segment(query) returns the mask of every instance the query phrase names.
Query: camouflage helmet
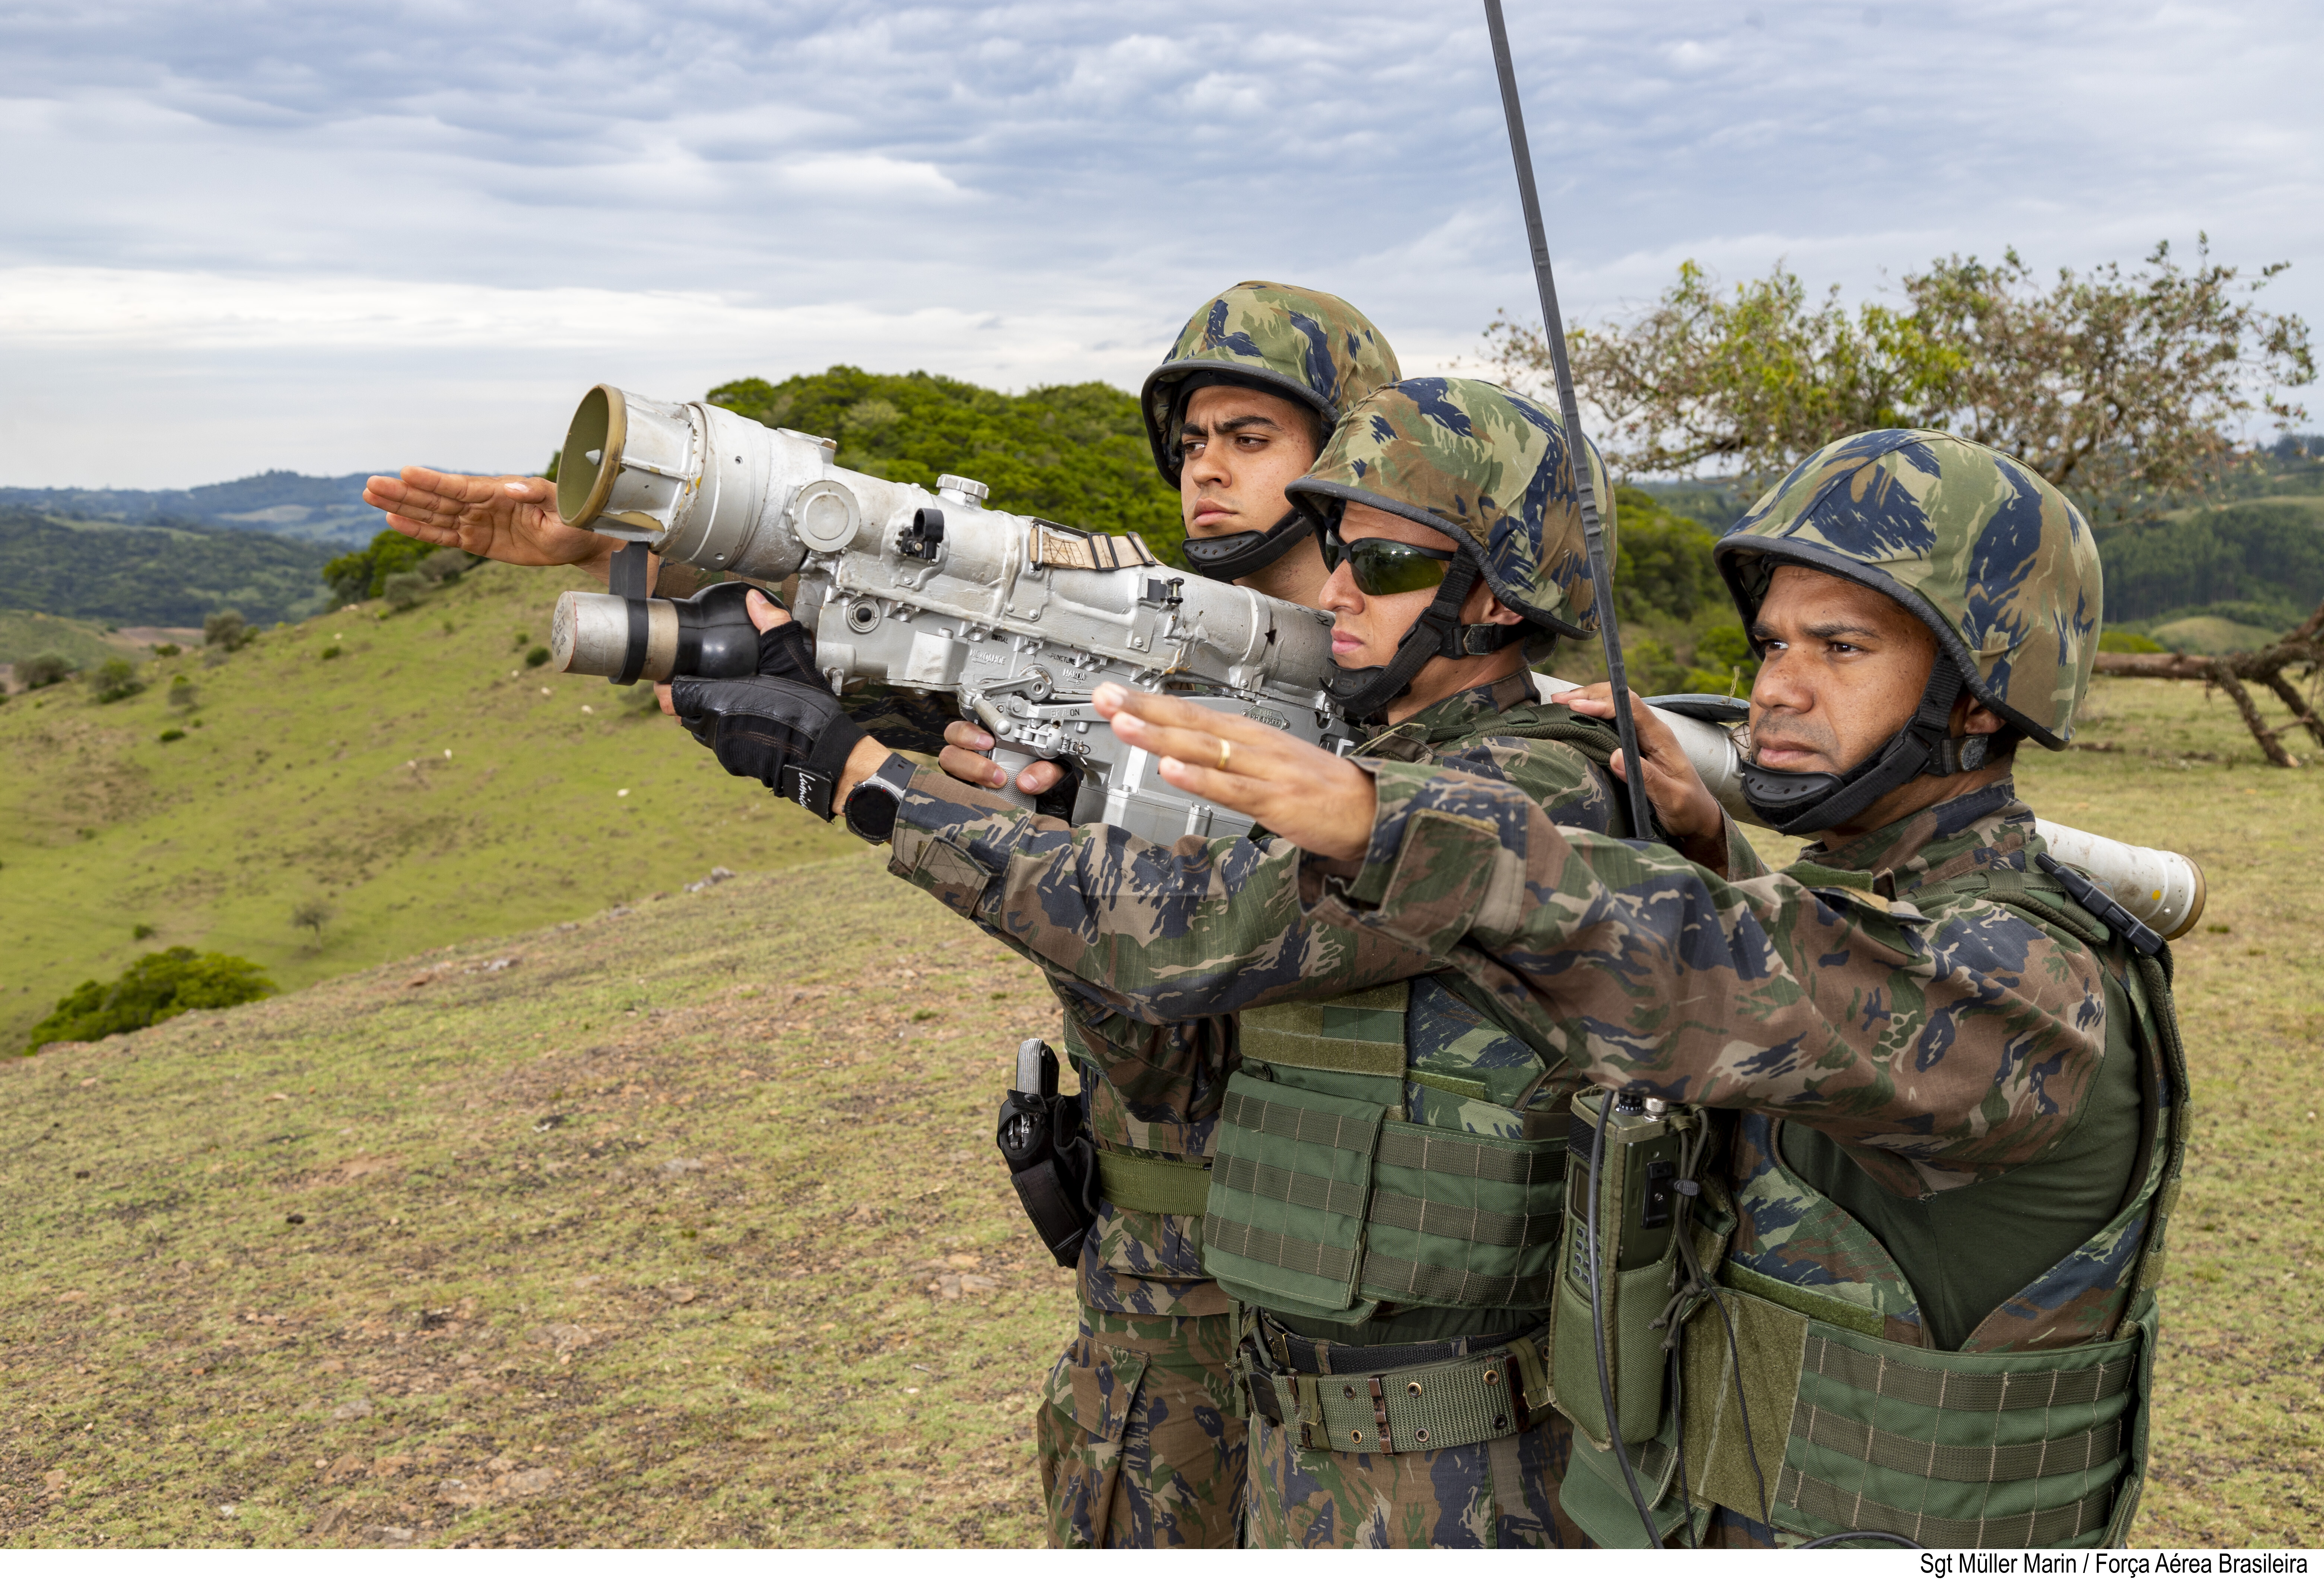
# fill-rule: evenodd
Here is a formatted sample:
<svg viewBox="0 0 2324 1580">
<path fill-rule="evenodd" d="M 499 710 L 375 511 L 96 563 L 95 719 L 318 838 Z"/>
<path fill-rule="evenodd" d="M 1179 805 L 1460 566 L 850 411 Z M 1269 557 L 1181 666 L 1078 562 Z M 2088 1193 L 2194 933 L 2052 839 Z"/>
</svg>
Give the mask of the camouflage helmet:
<svg viewBox="0 0 2324 1580">
<path fill-rule="evenodd" d="M 1886 594 L 1929 626 L 1974 696 L 2017 729 L 2052 750 L 2065 748 L 2093 670 L 2101 620 L 2101 568 L 2092 532 L 2080 512 L 2058 489 L 2021 463 L 1989 447 L 1938 430 L 1884 429 L 1854 435 L 1827 446 L 1793 469 L 1720 539 L 1713 555 L 1749 629 L 1776 568 L 1790 563 L 1842 577 Z"/>
<path fill-rule="evenodd" d="M 1327 431 L 1357 400 L 1401 376 L 1397 359 L 1385 337 L 1365 316 L 1336 296 L 1266 281 L 1244 281 L 1213 298 L 1193 315 L 1141 390 L 1140 407 L 1157 465 L 1167 482 L 1178 487 L 1182 461 L 1178 441 L 1187 381 L 1207 375 L 1285 396 L 1317 410 Z"/>
<path fill-rule="evenodd" d="M 1373 392 L 1345 417 L 1310 473 L 1286 487 L 1286 493 L 1314 519 L 1334 515 L 1348 501 L 1370 505 L 1446 534 L 1473 556 L 1495 597 L 1534 624 L 1571 638 L 1591 634 L 1599 626 L 1587 551 L 1563 422 L 1555 413 L 1498 385 L 1476 379 L 1428 377 L 1406 380 Z M 1610 483 L 1593 445 L 1590 465 L 1611 564 L 1615 546 Z"/>
</svg>

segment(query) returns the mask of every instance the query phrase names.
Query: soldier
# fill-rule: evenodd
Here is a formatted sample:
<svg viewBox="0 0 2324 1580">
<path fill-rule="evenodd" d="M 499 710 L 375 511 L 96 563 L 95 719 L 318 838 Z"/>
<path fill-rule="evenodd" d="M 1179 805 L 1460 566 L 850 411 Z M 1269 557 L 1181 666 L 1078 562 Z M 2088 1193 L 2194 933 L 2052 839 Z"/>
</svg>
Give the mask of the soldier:
<svg viewBox="0 0 2324 1580">
<path fill-rule="evenodd" d="M 1234 1546 L 1245 1479 L 1244 1434 L 1228 1368 L 1233 1340 L 1228 1298 L 1202 1271 L 1199 1220 L 1221 1092 L 1234 1051 L 1214 1024 L 1119 1029 L 1053 968 L 1067 1057 L 1080 1072 L 1084 1120 L 1099 1144 L 1101 1203 L 1077 1263 L 1078 1330 L 1052 1370 L 1036 1418 L 1037 1456 L 1055 1547 Z M 1158 470 L 1181 494 L 1188 561 L 1197 573 L 1314 608 L 1326 575 L 1317 544 L 1285 496 L 1284 486 L 1305 472 L 1344 409 L 1399 373 L 1388 342 L 1365 317 L 1336 296 L 1266 282 L 1245 281 L 1198 307 L 1141 390 L 1140 408 Z M 981 755 L 993 741 L 973 724 L 955 721 L 945 732 L 945 769 L 969 783 L 1001 785 L 1008 776 Z M 1019 775 L 1019 789 L 1045 797 L 1060 790 L 1057 765 L 1040 762 Z M 1111 1043 L 1128 1037 L 1141 1045 L 1161 1034 L 1174 1052 L 1165 1062 L 1112 1054 Z"/>
<path fill-rule="evenodd" d="M 1231 1039 L 1206 1022 L 1167 1032 L 1176 1057 L 1167 1066 L 1093 1054 L 1106 1015 L 1061 986 L 1066 1055 L 1081 1072 L 1083 1112 L 1101 1147 L 1102 1199 L 1077 1269 L 1080 1328 L 1052 1371 L 1037 1419 L 1038 1453 L 1053 1544 L 1070 1547 L 1232 1546 L 1244 1484 L 1243 1432 L 1227 1366 L 1233 1343 L 1228 1298 L 1201 1272 L 1199 1217 L 1220 1092 L 1233 1061 Z M 1139 398 L 1157 467 L 1181 496 L 1188 558 L 1196 573 L 1314 608 L 1326 574 L 1316 538 L 1283 492 L 1312 463 L 1343 409 L 1399 373 L 1392 348 L 1369 319 L 1338 297 L 1271 282 L 1244 281 L 1196 308 Z M 573 564 L 604 578 L 613 542 L 558 520 L 552 489 L 540 480 L 464 477 L 410 467 L 398 478 L 374 478 L 365 496 L 406 534 L 523 565 Z M 940 753 L 944 768 L 972 784 L 1001 785 L 1008 777 L 983 757 L 991 737 L 906 694 L 872 687 L 847 700 L 848 717 L 866 735 L 896 750 Z M 1074 798 L 1056 765 L 1041 762 L 1020 773 L 1017 787 L 1062 812 Z M 658 565 L 660 595 L 685 596 L 696 584 L 692 566 Z"/>
<path fill-rule="evenodd" d="M 825 692 L 793 679 L 677 682 L 675 705 L 729 768 L 789 794 L 837 776 L 829 807 L 868 838 L 892 840 L 890 869 L 1045 965 L 1074 999 L 1079 1052 L 1123 1091 L 1156 1076 L 1198 1092 L 1215 1134 L 1202 1263 L 1243 1307 L 1238 1358 L 1254 1411 L 1248 1538 L 1259 1545 L 1545 1545 L 1576 1540 L 1554 1496 L 1563 1468 L 1548 1412 L 1528 1415 L 1511 1361 L 1532 1351 L 1548 1303 L 1568 1095 L 1576 1085 L 1512 1035 L 1492 997 L 1396 943 L 1322 953 L 1303 947 L 1297 896 L 1279 881 L 1299 855 L 1264 838 L 1155 844 L 1104 826 L 1072 828 L 1008 805 L 857 739 Z M 1604 724 L 1535 700 L 1526 660 L 1596 625 L 1570 458 L 1558 420 L 1532 403 L 1475 380 L 1416 379 L 1376 391 L 1342 418 L 1312 472 L 1290 485 L 1333 570 L 1320 602 L 1334 617 L 1335 692 L 1351 717 L 1376 721 L 1362 754 L 1494 780 L 1564 824 L 1629 833 L 1604 767 L 1615 740 Z M 1311 1126 L 1392 1107 L 1397 1119 L 1316 1202 L 1282 1190 L 1309 1162 Z M 1119 1420 L 1150 1362 L 1111 1324 L 1096 1328 L 1076 1419 Z M 1366 1191 L 1378 1180 L 1374 1217 L 1339 1211 L 1337 1190 Z M 1451 1382 L 1420 1400 L 1420 1376 Z"/>
<path fill-rule="evenodd" d="M 1722 538 L 1714 553 L 1764 664 L 1751 694 L 1750 802 L 1779 829 L 1817 841 L 1784 872 L 1765 870 L 1665 739 L 1645 740 L 1662 814 L 1712 863 L 1557 827 L 1508 787 L 1416 764 L 1360 767 L 1158 699 L 1137 699 L 1124 738 L 1204 767 L 1166 769 L 1174 781 L 1261 817 L 1314 853 L 1307 871 L 1277 870 L 1288 894 L 1308 882 L 1305 948 L 1333 957 L 1398 944 L 1467 975 L 1534 1047 L 1557 1050 L 1615 1093 L 1610 1134 L 1672 1138 L 1677 1177 L 1702 1180 L 1661 1262 L 1619 1275 L 1652 1297 L 1599 1325 L 1583 1316 L 1538 1388 L 1600 1440 L 1575 1446 L 1563 1506 L 1596 1539 L 1760 1546 L 1859 1534 L 1929 1547 L 2119 1543 L 2143 1486 L 2163 1233 L 2176 1193 L 2189 1107 L 2165 945 L 2079 874 L 2051 860 L 2010 776 L 2017 741 L 2064 748 L 2091 673 L 2100 619 L 2100 565 L 2088 524 L 2060 491 L 2007 456 L 1942 433 L 1884 429 L 1836 442 L 1803 462 Z M 1618 1455 L 1591 1349 L 1600 1332 L 1617 1348 L 1680 1332 L 1671 1379 L 1631 1373 Z M 1609 1186 L 1601 1200 L 1615 1243 L 1645 1231 Z"/>
</svg>

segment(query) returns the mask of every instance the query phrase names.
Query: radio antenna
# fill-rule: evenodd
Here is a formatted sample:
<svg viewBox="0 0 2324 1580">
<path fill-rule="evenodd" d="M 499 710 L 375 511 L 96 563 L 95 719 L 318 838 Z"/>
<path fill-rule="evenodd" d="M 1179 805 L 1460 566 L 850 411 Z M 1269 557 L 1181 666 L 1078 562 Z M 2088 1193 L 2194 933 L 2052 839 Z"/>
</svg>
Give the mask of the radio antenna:
<svg viewBox="0 0 2324 1580">
<path fill-rule="evenodd" d="M 1575 491 L 1582 517 L 1600 633 L 1615 707 L 1615 721 L 1626 767 L 1626 790 L 1633 838 L 1650 839 L 1654 830 L 1616 614 L 1608 553 L 1583 436 L 1539 200 L 1524 125 L 1508 40 L 1499 0 L 1483 0 L 1532 256 Z"/>
</svg>

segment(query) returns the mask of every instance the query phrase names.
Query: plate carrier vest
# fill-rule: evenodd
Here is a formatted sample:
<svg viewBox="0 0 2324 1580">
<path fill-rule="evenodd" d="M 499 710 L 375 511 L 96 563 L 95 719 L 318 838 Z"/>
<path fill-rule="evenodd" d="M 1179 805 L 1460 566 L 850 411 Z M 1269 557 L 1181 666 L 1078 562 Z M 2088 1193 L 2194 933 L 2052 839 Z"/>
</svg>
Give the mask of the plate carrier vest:
<svg viewBox="0 0 2324 1580">
<path fill-rule="evenodd" d="M 1225 1092 L 1203 1226 L 1205 1270 L 1244 1308 L 1347 1326 L 1367 1323 L 1385 1306 L 1475 1309 L 1485 1329 L 1489 1313 L 1540 1312 L 1549 1305 L 1563 1209 L 1568 1125 L 1563 1103 L 1535 1104 L 1538 1092 L 1578 1084 L 1570 1066 L 1541 1057 L 1433 976 L 1323 1000 L 1267 1006 L 1239 1015 L 1240 1066 Z M 1463 1354 L 1344 1378 L 1278 1372 L 1245 1380 L 1275 1394 L 1261 1408 L 1311 1448 L 1379 1454 L 1455 1447 L 1525 1429 L 1532 1415 L 1523 1379 L 1544 1369 L 1536 1337 L 1522 1337 Z M 1573 718 L 1521 720 L 1493 732 L 1563 740 L 1603 771 L 1617 744 L 1610 728 Z"/>
<path fill-rule="evenodd" d="M 2177 1199 L 2191 1111 L 2166 946 L 2152 958 L 2131 950 L 2045 874 L 1998 868 L 1925 886 L 1915 901 L 1978 892 L 2078 939 L 2103 961 L 2108 1058 L 2135 1058 L 2141 1077 L 2143 1172 L 2111 1221 L 1987 1318 L 1960 1352 L 1898 1341 L 1884 1313 L 1912 1310 L 1915 1299 L 1904 1271 L 1854 1217 L 1783 1165 L 1779 1121 L 1751 1114 L 1731 1118 L 1725 1180 L 1704 1180 L 1693 1230 L 1701 1261 L 1718 1288 L 1683 1305 L 1676 1397 L 1666 1395 L 1658 1430 L 1628 1449 L 1666 1543 L 1691 1515 L 1699 1538 L 1713 1503 L 1771 1523 L 1782 1538 L 1808 1539 L 1862 1529 L 1892 1533 L 1925 1548 L 2113 1546 L 2123 1541 L 2143 1487 L 2167 1221 Z M 1733 1257 L 1735 1230 L 1757 1194 L 1778 1191 L 1797 1211 L 1800 1199 L 1852 1266 L 1877 1268 L 1869 1308 L 1748 1266 Z M 1578 1431 L 1561 1502 L 1593 1539 L 1608 1546 L 1640 1547 L 1645 1534 L 1608 1444 Z M 1602 1422 L 1595 1394 L 1563 1414 Z M 1675 1484 L 1682 1462 L 1691 1483 L 1683 1502 Z"/>
</svg>

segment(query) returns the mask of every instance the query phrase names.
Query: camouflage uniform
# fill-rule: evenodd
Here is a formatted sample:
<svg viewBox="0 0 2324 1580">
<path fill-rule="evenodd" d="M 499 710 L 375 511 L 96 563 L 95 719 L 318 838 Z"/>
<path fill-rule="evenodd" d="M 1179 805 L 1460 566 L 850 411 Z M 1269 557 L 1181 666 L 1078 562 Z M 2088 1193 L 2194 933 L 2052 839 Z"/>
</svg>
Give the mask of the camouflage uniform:
<svg viewBox="0 0 2324 1580">
<path fill-rule="evenodd" d="M 842 700 L 846 716 L 867 735 L 891 750 L 934 757 L 945 749 L 944 729 L 962 717 L 951 696 L 873 683 L 848 691 Z"/>
<path fill-rule="evenodd" d="M 1063 1009 L 1065 1053 L 1079 1071 L 1085 1122 L 1103 1152 L 1108 1190 L 1078 1264 L 1079 1331 L 1052 1370 L 1037 1418 L 1037 1453 L 1055 1547 L 1220 1547 L 1234 1545 L 1243 1501 L 1245 1434 L 1228 1368 L 1234 1340 L 1229 1300 L 1201 1270 L 1200 1198 L 1223 1085 L 1236 1061 L 1231 1032 L 1218 1019 L 1156 1026 L 1108 1013 L 1074 990 L 1069 975 L 1049 970 Z M 1374 325 L 1340 298 L 1272 282 L 1246 281 L 1218 295 L 1193 315 L 1142 390 L 1140 403 L 1158 470 L 1174 487 L 1180 480 L 1179 432 L 1189 379 L 1225 380 L 1283 395 L 1314 408 L 1328 425 L 1353 400 L 1398 376 L 1394 354 Z M 1158 1194 L 1136 1190 L 1125 1171 L 1140 1167 L 1165 1182 Z M 946 796 L 960 786 L 924 774 L 927 793 Z M 1172 1174 L 1190 1202 L 1170 1202 Z M 909 748 L 874 730 L 884 745 Z"/>
<path fill-rule="evenodd" d="M 1324 959 L 1378 959 L 1399 946 L 1452 968 L 1536 1048 L 1563 1054 L 1597 1083 L 1726 1114 L 1693 1237 L 1705 1274 L 1681 1308 L 1683 1418 L 1666 1409 L 1654 1439 L 1631 1443 L 1660 1526 L 1714 1542 L 1784 1543 L 1868 1527 L 1931 1545 L 2081 1545 L 2121 1539 L 2141 1490 L 2163 1227 L 2175 1194 L 2188 1107 L 2164 949 L 2105 922 L 2105 902 L 2043 871 L 2033 814 L 2001 780 L 1767 874 L 1732 831 L 1724 877 L 1661 850 L 1562 828 L 1502 785 L 1392 762 L 1378 766 L 1375 833 L 1357 875 L 1313 880 L 1301 923 Z M 2089 530 L 2058 492 L 2001 455 L 1937 434 L 1885 432 L 1842 441 L 1804 463 L 1723 539 L 1718 554 L 1749 620 L 1772 564 L 1805 564 L 1881 588 L 1934 626 L 1978 696 L 2032 739 L 2061 745 L 2088 683 L 2100 600 Z M 1636 1545 L 1643 1534 L 1607 1453 L 1576 1441 L 1562 1502 L 1599 1540 Z M 1540 1389 L 1578 1419 L 1603 1419 L 1559 1373 Z M 1301 874 L 1283 868 L 1284 904 L 1295 903 Z"/>
<path fill-rule="evenodd" d="M 1107 1148 L 1139 1147 L 1141 1136 L 1210 1154 L 1236 1089 L 1250 1082 L 1250 1028 L 1218 1008 L 1323 1002 L 1319 1014 L 1370 1017 L 1390 1029 L 1398 1123 L 1445 1136 L 1482 1136 L 1523 1151 L 1572 1087 L 1508 1033 L 1483 995 L 1403 949 L 1316 951 L 1286 878 L 1299 853 L 1265 838 L 1155 844 L 1103 826 L 1068 829 L 922 769 L 898 812 L 891 869 L 1049 969 L 1068 1006 L 1069 1039 L 1093 1080 L 1093 1112 Z M 1419 380 L 1379 391 L 1349 417 L 1301 489 L 1314 499 L 1376 501 L 1486 549 L 1476 556 L 1497 593 L 1540 629 L 1588 629 L 1589 592 L 1575 500 L 1555 419 L 1475 381 Z M 1252 1423 L 1250 1539 L 1269 1545 L 1563 1544 L 1577 1539 L 1554 1498 L 1563 1442 L 1553 1420 L 1511 1421 L 1437 1451 L 1409 1442 L 1393 1453 L 1331 1451 L 1296 1420 L 1268 1419 L 1271 1392 Z M 1494 780 L 1570 826 L 1628 832 L 1604 762 L 1615 741 L 1607 726 L 1535 701 L 1522 672 L 1441 702 L 1366 741 L 1360 753 Z M 1373 1364 L 1383 1344 L 1491 1369 L 1500 1339 L 1538 1323 L 1541 1265 L 1491 1300 L 1371 1300 L 1348 1322 L 1268 1309 L 1248 1318 L 1264 1387 L 1286 1367 L 1320 1373 Z M 1157 1237 L 1117 1235 L 1118 1216 L 1104 1222 L 1084 1263 L 1084 1297 L 1224 1300 L 1218 1285 L 1185 1279 L 1215 1218 L 1175 1220 Z M 1135 1415 L 1124 1378 L 1154 1377 L 1154 1364 L 1093 1310 L 1080 1351 L 1058 1370 L 1052 1398 L 1093 1434 Z M 1413 979 L 1391 1008 L 1333 1005 L 1349 983 Z M 1130 1127 L 1148 1091 L 1166 1094 L 1184 1128 Z M 1105 1502 L 1104 1466 L 1093 1465 L 1074 1490 L 1080 1507 Z M 1200 1404 L 1181 1423 L 1208 1430 Z M 1554 1184 L 1535 1215 L 1554 1211 Z"/>
</svg>

